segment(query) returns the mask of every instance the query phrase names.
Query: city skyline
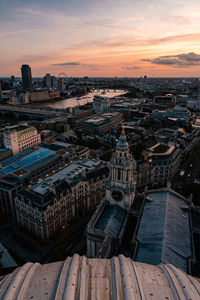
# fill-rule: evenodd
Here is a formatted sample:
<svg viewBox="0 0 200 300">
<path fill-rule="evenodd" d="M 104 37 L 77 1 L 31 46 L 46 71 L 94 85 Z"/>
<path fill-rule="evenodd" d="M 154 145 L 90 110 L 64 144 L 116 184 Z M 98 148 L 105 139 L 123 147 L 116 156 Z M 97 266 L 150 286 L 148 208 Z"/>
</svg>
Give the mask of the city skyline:
<svg viewBox="0 0 200 300">
<path fill-rule="evenodd" d="M 141 1 L 121 0 L 116 1 L 108 0 L 99 2 L 71 0 L 55 2 L 50 0 L 34 1 L 13 0 L 9 1 L 1 0 L 0 24 L 1 30 L 0 34 L 1 50 L 0 76 L 20 75 L 21 64 L 27 64 L 31 66 L 33 73 L 33 77 L 44 76 L 47 72 L 56 75 L 62 71 L 69 76 L 121 76 L 134 77 L 146 75 L 152 77 L 191 77 L 199 76 L 200 56 L 200 50 L 199 39 L 200 35 L 199 4 L 197 0 L 187 1 L 175 1 L 165 0 L 161 2 L 154 0 L 150 2 L 145 0 Z"/>
</svg>

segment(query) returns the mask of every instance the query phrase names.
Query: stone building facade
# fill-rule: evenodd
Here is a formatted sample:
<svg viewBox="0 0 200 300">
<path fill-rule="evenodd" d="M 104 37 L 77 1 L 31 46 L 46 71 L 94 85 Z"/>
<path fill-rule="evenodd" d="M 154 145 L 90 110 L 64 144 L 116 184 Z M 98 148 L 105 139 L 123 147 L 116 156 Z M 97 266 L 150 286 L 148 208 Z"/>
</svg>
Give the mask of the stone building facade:
<svg viewBox="0 0 200 300">
<path fill-rule="evenodd" d="M 71 179 L 68 177 L 62 179 L 58 178 L 56 174 L 42 182 L 41 184 L 37 184 L 30 189 L 23 189 L 17 192 L 15 199 L 15 206 L 17 221 L 20 226 L 24 227 L 35 235 L 44 240 L 54 238 L 59 232 L 66 228 L 69 222 L 74 218 L 83 216 L 96 207 L 105 194 L 105 184 L 108 174 L 108 169 L 105 165 L 95 170 L 80 174 Z"/>
<path fill-rule="evenodd" d="M 87 257 L 102 257 L 100 258 L 110 257 L 119 253 L 120 246 L 126 229 L 129 216 L 129 212 L 135 198 L 135 178 L 134 180 L 135 161 L 130 153 L 128 144 L 126 140 L 125 132 L 123 127 L 122 133 L 117 144 L 115 152 L 113 155 L 110 165 L 110 172 L 106 187 L 106 195 L 100 204 L 87 226 Z"/>
<path fill-rule="evenodd" d="M 16 127 L 15 129 L 6 131 L 3 137 L 3 141 L 5 148 L 10 149 L 13 151 L 13 155 L 17 154 L 17 153 L 21 152 L 27 148 L 28 148 L 32 147 L 41 143 L 41 137 L 37 130 L 34 126 L 27 126 L 23 125 L 23 126 Z"/>
</svg>

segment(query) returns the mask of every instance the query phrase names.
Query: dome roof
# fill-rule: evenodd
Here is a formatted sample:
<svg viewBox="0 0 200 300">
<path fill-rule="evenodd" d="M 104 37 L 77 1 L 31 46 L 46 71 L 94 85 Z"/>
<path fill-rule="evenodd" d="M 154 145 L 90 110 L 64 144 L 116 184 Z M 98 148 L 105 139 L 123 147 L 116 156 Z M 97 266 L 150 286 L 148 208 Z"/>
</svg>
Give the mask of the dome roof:
<svg viewBox="0 0 200 300">
<path fill-rule="evenodd" d="M 200 283 L 194 278 L 185 274 L 184 272 L 171 265 L 164 265 L 156 266 L 135 262 L 130 259 L 120 255 L 111 259 L 87 259 L 86 257 L 75 254 L 72 258 L 68 257 L 64 262 L 58 262 L 42 265 L 38 263 L 27 263 L 22 267 L 18 268 L 12 273 L 3 278 L 0 282 L 0 299 L 9 300 L 23 300 L 27 299 L 40 300 L 60 299 L 73 300 L 100 299 L 107 300 L 116 299 L 120 300 L 147 299 L 200 299 Z"/>
<path fill-rule="evenodd" d="M 119 138 L 119 140 L 117 144 L 117 147 L 128 147 L 128 144 L 126 140 L 125 129 L 125 128 L 126 127 L 122 126 L 121 134 Z"/>
<path fill-rule="evenodd" d="M 128 145 L 127 141 L 126 140 L 126 136 L 124 135 L 120 135 L 118 143 L 117 142 L 117 147 L 127 147 Z"/>
</svg>

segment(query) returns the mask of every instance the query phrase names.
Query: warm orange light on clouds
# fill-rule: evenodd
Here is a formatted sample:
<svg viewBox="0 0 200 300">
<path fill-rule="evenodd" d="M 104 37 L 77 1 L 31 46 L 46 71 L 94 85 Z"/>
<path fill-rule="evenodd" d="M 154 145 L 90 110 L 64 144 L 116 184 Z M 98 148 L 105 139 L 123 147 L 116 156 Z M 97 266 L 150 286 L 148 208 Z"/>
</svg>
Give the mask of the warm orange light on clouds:
<svg viewBox="0 0 200 300">
<path fill-rule="evenodd" d="M 32 69 L 33 76 L 44 76 L 45 72 L 56 75 L 60 72 L 64 72 L 70 76 L 141 76 L 145 75 L 152 76 L 199 76 L 200 66 L 200 20 L 199 16 L 200 10 L 199 0 L 184 1 L 186 0 L 165 0 L 161 1 L 155 0 L 104 0 L 100 1 L 84 0 L 61 0 L 57 1 L 49 0 L 34 0 L 30 1 L 20 0 L 1 0 L 0 21 L 0 39 L 1 47 L 0 76 L 20 75 L 20 64 L 29 64 Z"/>
</svg>

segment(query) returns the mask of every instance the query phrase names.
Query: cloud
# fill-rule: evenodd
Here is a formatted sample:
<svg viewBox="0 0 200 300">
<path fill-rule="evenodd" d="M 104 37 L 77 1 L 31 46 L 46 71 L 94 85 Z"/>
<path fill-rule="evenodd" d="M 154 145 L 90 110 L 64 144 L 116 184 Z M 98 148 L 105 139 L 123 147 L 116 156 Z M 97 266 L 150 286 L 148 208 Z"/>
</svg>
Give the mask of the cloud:
<svg viewBox="0 0 200 300">
<path fill-rule="evenodd" d="M 0 33 L 0 37 L 4 37 L 12 35 L 18 35 L 22 33 L 27 33 L 35 31 L 35 29 L 29 29 L 25 30 L 21 30 L 8 32 Z"/>
<path fill-rule="evenodd" d="M 91 68 L 91 70 L 97 70 L 97 65 L 91 64 L 82 63 L 78 62 L 63 62 L 65 63 L 61 63 L 51 64 L 51 66 L 72 66 L 70 67 L 77 66 L 81 66 Z"/>
<path fill-rule="evenodd" d="M 93 51 L 101 51 L 101 54 L 108 56 L 112 55 L 113 53 L 116 55 L 128 55 L 128 54 L 132 55 L 133 51 L 139 50 L 143 52 L 145 47 L 152 47 L 162 45 L 168 45 L 172 44 L 177 46 L 179 44 L 188 42 L 197 43 L 200 39 L 200 33 L 196 34 L 189 34 L 169 36 L 160 38 L 156 38 L 152 39 L 151 37 L 147 38 L 141 38 L 138 36 L 133 36 L 128 34 L 124 36 L 120 34 L 104 39 L 100 38 L 96 39 L 96 38 L 90 40 L 78 42 L 73 45 L 68 45 L 65 49 L 68 51 L 78 51 L 79 55 L 83 53 L 84 55 L 86 50 L 93 55 Z"/>
<path fill-rule="evenodd" d="M 66 62 L 62 63 L 52 64 L 52 66 L 74 66 L 81 65 L 81 63 L 79 62 Z"/>
<path fill-rule="evenodd" d="M 178 68 L 185 68 L 193 66 L 200 66 L 200 54 L 197 54 L 193 52 L 192 52 L 185 54 L 186 53 L 176 55 L 172 55 L 160 56 L 156 58 L 151 59 L 147 58 L 148 59 L 143 59 L 140 61 L 148 62 L 152 63 L 150 64 L 165 65 L 170 66 Z"/>
<path fill-rule="evenodd" d="M 141 69 L 141 67 L 137 66 L 124 67 L 123 65 L 122 69 L 129 70 L 134 70 Z"/>
</svg>

